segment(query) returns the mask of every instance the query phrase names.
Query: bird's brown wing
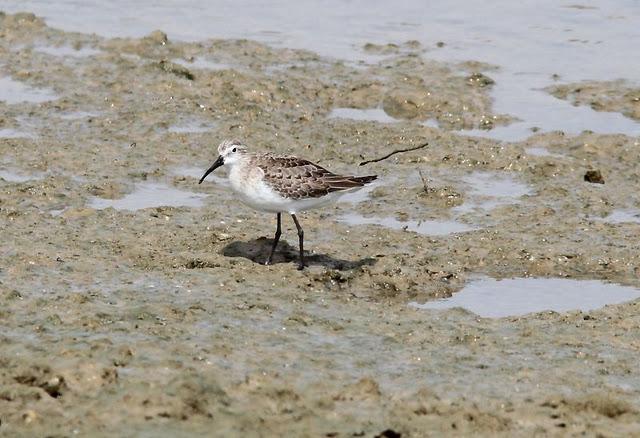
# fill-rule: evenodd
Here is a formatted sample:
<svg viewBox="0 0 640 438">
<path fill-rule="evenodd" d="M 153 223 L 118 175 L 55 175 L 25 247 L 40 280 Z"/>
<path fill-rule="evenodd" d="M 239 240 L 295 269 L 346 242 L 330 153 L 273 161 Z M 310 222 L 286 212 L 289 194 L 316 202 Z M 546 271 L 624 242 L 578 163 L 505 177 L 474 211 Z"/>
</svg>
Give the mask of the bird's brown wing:
<svg viewBox="0 0 640 438">
<path fill-rule="evenodd" d="M 264 155 L 255 157 L 254 162 L 264 173 L 265 182 L 283 197 L 292 199 L 315 198 L 324 196 L 332 192 L 349 189 L 362 186 L 377 178 L 374 176 L 357 177 L 337 175 L 309 161 L 295 157 Z"/>
</svg>

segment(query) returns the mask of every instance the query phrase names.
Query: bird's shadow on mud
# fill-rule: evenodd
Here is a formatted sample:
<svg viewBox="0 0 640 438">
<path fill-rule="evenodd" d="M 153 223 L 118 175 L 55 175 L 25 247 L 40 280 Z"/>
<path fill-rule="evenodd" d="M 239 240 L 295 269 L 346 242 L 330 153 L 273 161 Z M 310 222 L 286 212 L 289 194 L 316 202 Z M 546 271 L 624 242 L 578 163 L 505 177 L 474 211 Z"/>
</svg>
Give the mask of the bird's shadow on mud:
<svg viewBox="0 0 640 438">
<path fill-rule="evenodd" d="M 222 249 L 222 254 L 227 257 L 240 257 L 248 259 L 259 264 L 264 264 L 270 252 L 273 240 L 263 237 L 245 242 L 239 241 L 231 242 Z M 326 254 L 310 254 L 305 250 L 305 265 L 309 266 L 318 265 L 328 268 L 342 271 L 351 270 L 364 266 L 370 266 L 376 263 L 377 259 L 368 258 L 352 261 L 335 258 Z M 272 264 L 291 263 L 297 263 L 298 259 L 298 248 L 292 246 L 284 240 L 280 240 L 273 258 Z"/>
</svg>

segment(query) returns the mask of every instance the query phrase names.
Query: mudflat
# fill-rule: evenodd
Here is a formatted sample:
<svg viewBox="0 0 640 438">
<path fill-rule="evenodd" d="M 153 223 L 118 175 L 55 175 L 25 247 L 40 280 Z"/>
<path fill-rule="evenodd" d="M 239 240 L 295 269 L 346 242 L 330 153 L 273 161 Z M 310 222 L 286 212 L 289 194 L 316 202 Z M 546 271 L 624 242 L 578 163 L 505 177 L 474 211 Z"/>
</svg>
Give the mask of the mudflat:
<svg viewBox="0 0 640 438">
<path fill-rule="evenodd" d="M 485 319 L 463 309 L 427 310 L 414 305 L 452 296 L 480 275 L 496 279 L 533 277 L 596 280 L 640 288 L 639 138 L 622 135 L 537 133 L 514 144 L 465 135 L 463 129 L 490 129 L 513 121 L 509 114 L 493 114 L 490 96 L 492 66 L 474 62 L 451 65 L 429 60 L 429 51 L 417 42 L 363 48 L 386 56 L 374 64 L 352 64 L 301 50 L 277 49 L 247 40 L 171 41 L 160 30 L 140 39 L 99 37 L 54 29 L 32 14 L 0 15 L 0 219 L 3 239 L 0 263 L 0 436 L 255 436 L 400 437 L 450 434 L 519 436 L 544 435 L 629 436 L 640 433 L 640 300 L 589 311 L 545 312 Z M 381 175 L 379 183 L 333 206 L 303 215 L 310 267 L 300 273 L 295 268 L 297 238 L 293 224 L 285 220 L 280 248 L 272 266 L 265 266 L 276 218 L 242 207 L 220 177 L 197 184 L 223 138 L 242 138 L 256 150 L 299 155 L 337 172 Z M 633 100 L 618 108 L 619 96 L 636 96 L 628 83 L 614 82 L 588 89 L 613 111 L 632 112 Z M 361 167 L 357 163 L 427 142 L 430 146 Z"/>
</svg>

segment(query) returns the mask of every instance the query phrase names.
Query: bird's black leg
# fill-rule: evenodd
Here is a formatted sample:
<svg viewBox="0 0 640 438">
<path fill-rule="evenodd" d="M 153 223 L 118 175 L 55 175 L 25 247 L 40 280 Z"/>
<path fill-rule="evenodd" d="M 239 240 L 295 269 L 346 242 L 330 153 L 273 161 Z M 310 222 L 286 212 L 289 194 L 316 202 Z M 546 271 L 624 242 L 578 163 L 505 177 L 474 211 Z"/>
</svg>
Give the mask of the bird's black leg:
<svg viewBox="0 0 640 438">
<path fill-rule="evenodd" d="M 303 244 L 304 232 L 297 219 L 295 215 L 296 214 L 291 214 L 292 217 L 297 229 L 299 240 L 299 261 L 298 270 L 302 270 L 305 266 L 304 261 L 303 248 Z"/>
<path fill-rule="evenodd" d="M 281 235 L 281 213 L 277 213 L 277 228 L 275 234 L 274 240 L 272 246 L 269 256 L 265 263 L 265 265 L 269 265 L 272 263 L 272 259 L 274 254 Z"/>
</svg>

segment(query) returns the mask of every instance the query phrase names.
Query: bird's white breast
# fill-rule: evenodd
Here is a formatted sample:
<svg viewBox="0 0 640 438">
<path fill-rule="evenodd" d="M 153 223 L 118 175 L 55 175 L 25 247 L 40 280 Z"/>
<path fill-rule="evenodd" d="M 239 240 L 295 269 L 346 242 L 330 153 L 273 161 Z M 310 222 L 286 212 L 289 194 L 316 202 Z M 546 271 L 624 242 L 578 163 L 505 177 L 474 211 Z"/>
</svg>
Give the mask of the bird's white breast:
<svg viewBox="0 0 640 438">
<path fill-rule="evenodd" d="M 289 213 L 295 213 L 312 209 L 325 205 L 334 201 L 342 194 L 337 192 L 321 197 L 316 198 L 292 199 L 286 198 L 282 196 L 266 184 L 263 171 L 258 166 L 252 166 L 247 163 L 239 163 L 231 167 L 229 174 L 229 179 L 232 189 L 239 195 L 242 202 L 257 210 L 262 211 L 276 213 L 282 212 Z"/>
</svg>

